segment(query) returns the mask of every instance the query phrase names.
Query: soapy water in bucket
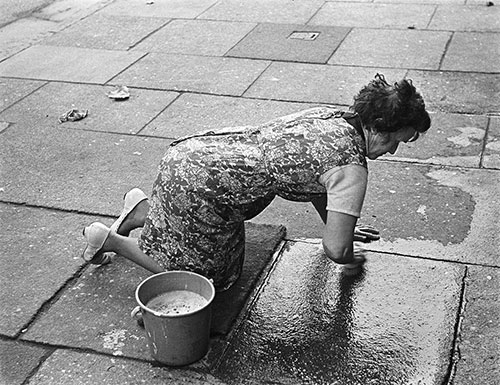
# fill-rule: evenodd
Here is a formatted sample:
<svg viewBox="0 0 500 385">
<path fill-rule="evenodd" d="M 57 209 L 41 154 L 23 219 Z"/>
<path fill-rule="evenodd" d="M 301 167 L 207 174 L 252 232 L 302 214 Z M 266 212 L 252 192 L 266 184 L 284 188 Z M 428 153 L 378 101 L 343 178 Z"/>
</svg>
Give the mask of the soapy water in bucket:
<svg viewBox="0 0 500 385">
<path fill-rule="evenodd" d="M 191 313 L 201 308 L 206 305 L 208 301 L 202 296 L 196 293 L 186 290 L 177 290 L 166 292 L 155 297 L 148 302 L 146 306 L 157 314 L 159 315 L 166 316 L 179 315 Z"/>
</svg>

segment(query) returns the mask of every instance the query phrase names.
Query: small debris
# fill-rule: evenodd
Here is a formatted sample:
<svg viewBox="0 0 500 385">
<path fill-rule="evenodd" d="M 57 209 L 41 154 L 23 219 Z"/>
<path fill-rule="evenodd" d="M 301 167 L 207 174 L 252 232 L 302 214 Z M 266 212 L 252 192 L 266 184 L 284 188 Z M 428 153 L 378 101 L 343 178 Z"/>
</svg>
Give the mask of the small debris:
<svg viewBox="0 0 500 385">
<path fill-rule="evenodd" d="M 411 29 L 413 29 L 411 30 L 416 29 L 416 26 L 415 25 L 411 25 L 406 28 Z"/>
<path fill-rule="evenodd" d="M 117 87 L 108 93 L 107 96 L 112 99 L 117 100 L 125 100 L 129 98 L 130 96 L 130 92 L 127 86 L 117 86 Z"/>
<path fill-rule="evenodd" d="M 490 1 L 489 0 L 486 4 L 487 8 L 488 7 L 494 6 L 494 2 Z"/>
<path fill-rule="evenodd" d="M 154 4 L 154 1 L 150 0 L 148 0 L 147 2 L 146 0 L 146 5 L 150 5 Z"/>
<path fill-rule="evenodd" d="M 88 114 L 88 110 L 84 110 L 72 109 L 62 115 L 58 118 L 59 123 L 63 123 L 69 121 L 77 121 L 85 118 Z"/>
<path fill-rule="evenodd" d="M 133 155 L 141 156 L 143 154 L 141 152 L 135 151 L 137 152 L 133 152 Z"/>
</svg>

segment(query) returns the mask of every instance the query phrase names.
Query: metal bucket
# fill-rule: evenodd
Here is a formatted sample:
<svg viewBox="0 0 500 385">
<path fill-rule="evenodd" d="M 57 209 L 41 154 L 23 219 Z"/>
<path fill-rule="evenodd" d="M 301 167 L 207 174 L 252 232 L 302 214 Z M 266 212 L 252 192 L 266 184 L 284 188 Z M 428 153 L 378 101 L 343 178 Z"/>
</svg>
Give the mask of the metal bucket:
<svg viewBox="0 0 500 385">
<path fill-rule="evenodd" d="M 179 366 L 190 364 L 204 357 L 208 350 L 209 344 L 212 302 L 215 295 L 215 289 L 212 283 L 207 278 L 195 273 L 184 271 L 169 271 L 156 274 L 146 279 L 137 287 L 135 295 L 138 306 L 133 312 L 142 311 L 144 325 L 148 338 L 148 344 L 152 357 L 157 361 L 166 365 Z M 179 290 L 192 292 L 200 295 L 208 301 L 203 306 L 185 314 L 171 314 L 167 315 L 159 313 L 147 307 L 149 301 L 162 294 Z"/>
</svg>

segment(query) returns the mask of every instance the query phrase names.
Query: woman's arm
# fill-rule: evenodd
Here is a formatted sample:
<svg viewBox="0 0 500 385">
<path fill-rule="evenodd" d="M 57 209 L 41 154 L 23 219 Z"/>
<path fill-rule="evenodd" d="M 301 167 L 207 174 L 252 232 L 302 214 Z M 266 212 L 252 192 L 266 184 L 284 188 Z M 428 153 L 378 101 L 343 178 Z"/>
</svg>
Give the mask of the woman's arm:
<svg viewBox="0 0 500 385">
<path fill-rule="evenodd" d="M 323 237 L 323 245 L 326 256 L 337 263 L 344 264 L 353 262 L 354 260 L 353 248 L 354 234 L 357 218 L 350 215 L 334 211 L 327 211 L 327 220 Z"/>
</svg>

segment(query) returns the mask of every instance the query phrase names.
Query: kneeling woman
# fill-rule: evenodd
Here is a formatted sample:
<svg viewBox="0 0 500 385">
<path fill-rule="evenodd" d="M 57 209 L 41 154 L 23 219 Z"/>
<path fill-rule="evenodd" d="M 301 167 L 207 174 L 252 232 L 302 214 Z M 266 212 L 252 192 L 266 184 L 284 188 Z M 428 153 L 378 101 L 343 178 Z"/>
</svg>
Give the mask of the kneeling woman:
<svg viewBox="0 0 500 385">
<path fill-rule="evenodd" d="M 109 256 L 106 252 L 113 251 L 135 262 L 154 273 L 170 270 L 187 270 L 199 273 L 213 280 L 217 290 L 226 290 L 237 280 L 241 272 L 244 258 L 244 223 L 264 210 L 277 195 L 287 200 L 312 202 L 325 223 L 323 242 L 325 254 L 332 260 L 354 270 L 364 263 L 364 256 L 354 252 L 353 239 L 377 239 L 376 231 L 364 233 L 355 227 L 361 211 L 367 184 L 367 158 L 375 159 L 386 153 L 394 153 L 400 143 L 413 141 L 430 128 L 430 120 L 422 98 L 409 80 L 402 80 L 392 85 L 386 82 L 382 75 L 378 75 L 358 93 L 350 110 L 344 112 L 328 107 L 313 108 L 254 127 L 240 127 L 202 133 L 179 139 L 171 143 L 159 167 L 159 172 L 149 200 L 141 190 L 133 189 L 125 197 L 125 207 L 117 221 L 109 228 L 100 223 L 94 223 L 84 229 L 87 245 L 82 257 L 94 264 L 108 263 Z M 129 231 L 143 226 L 139 241 L 128 237 Z"/>
</svg>

